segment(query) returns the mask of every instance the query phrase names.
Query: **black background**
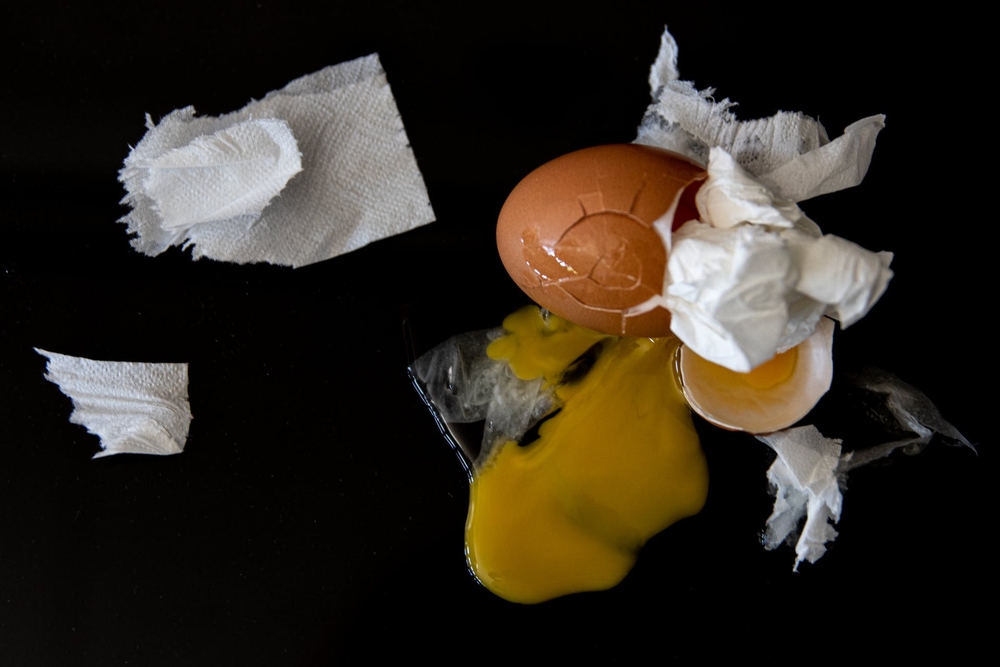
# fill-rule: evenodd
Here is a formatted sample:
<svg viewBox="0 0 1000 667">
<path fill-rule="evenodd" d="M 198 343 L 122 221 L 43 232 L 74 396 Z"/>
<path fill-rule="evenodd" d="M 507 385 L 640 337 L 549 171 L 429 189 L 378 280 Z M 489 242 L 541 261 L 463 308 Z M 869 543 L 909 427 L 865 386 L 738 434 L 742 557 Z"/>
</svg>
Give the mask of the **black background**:
<svg viewBox="0 0 1000 667">
<path fill-rule="evenodd" d="M 995 393 L 993 252 L 981 237 L 992 225 L 988 199 L 970 177 L 977 115 L 976 89 L 968 85 L 967 16 L 906 16 L 869 11 L 702 6 L 618 1 L 599 7 L 512 2 L 483 7 L 399 2 L 311 4 L 265 1 L 120 4 L 27 2 L 2 10 L 0 143 L 0 660 L 4 665 L 307 665 L 397 655 L 461 662 L 486 658 L 587 657 L 629 664 L 652 648 L 656 657 L 844 658 L 966 653 L 980 644 L 985 621 L 974 608 L 995 595 L 990 486 L 995 468 L 987 396 Z M 879 112 L 888 116 L 864 184 L 803 205 L 826 231 L 895 255 L 895 280 L 869 317 L 836 336 L 835 359 L 843 366 L 872 360 L 925 390 L 981 452 L 935 446 L 915 458 L 852 473 L 837 540 L 819 563 L 792 574 L 793 551 L 764 552 L 758 538 L 771 507 L 764 474 L 772 455 L 751 437 L 701 428 L 713 478 L 706 510 L 651 540 L 631 575 L 618 588 L 523 608 L 493 597 L 467 574 L 463 551 L 467 478 L 406 379 L 409 347 L 423 350 L 458 332 L 492 326 L 524 301 L 497 259 L 492 229 L 506 194 L 529 170 L 563 153 L 590 145 L 631 141 L 649 99 L 647 76 L 665 23 L 679 42 L 681 76 L 738 102 L 741 119 L 797 109 L 820 118 L 833 137 L 852 121 Z M 303 74 L 378 51 L 437 214 L 437 223 L 302 269 L 197 261 L 177 248 L 151 259 L 131 250 L 123 224 L 117 171 L 145 123 L 191 103 L 202 115 L 230 112 Z M 99 440 L 68 421 L 71 402 L 43 378 L 45 361 L 31 347 L 97 359 L 189 362 L 192 426 L 184 455 L 163 458 L 126 455 L 91 461 Z"/>
</svg>

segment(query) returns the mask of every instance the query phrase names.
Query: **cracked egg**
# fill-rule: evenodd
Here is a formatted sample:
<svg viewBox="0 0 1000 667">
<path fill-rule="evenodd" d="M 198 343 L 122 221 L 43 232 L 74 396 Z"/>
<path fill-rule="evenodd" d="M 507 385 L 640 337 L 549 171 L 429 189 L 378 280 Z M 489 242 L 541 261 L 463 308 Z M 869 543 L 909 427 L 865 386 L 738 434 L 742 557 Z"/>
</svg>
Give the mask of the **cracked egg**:
<svg viewBox="0 0 1000 667">
<path fill-rule="evenodd" d="M 661 304 L 669 234 L 684 222 L 698 218 L 693 196 L 706 176 L 704 169 L 683 157 L 661 149 L 633 144 L 591 147 L 556 158 L 531 172 L 512 190 L 499 215 L 497 230 L 498 250 L 505 267 L 520 288 L 537 303 L 564 318 L 585 327 L 607 334 L 658 337 L 670 334 L 670 314 Z"/>
</svg>

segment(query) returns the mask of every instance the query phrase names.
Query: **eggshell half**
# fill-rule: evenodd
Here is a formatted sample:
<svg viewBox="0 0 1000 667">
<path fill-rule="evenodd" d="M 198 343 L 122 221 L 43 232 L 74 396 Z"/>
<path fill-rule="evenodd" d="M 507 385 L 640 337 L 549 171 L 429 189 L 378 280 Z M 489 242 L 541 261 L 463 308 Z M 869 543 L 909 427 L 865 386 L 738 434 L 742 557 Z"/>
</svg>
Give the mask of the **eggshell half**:
<svg viewBox="0 0 1000 667">
<path fill-rule="evenodd" d="M 535 302 L 560 316 L 586 328 L 615 335 L 662 337 L 670 333 L 670 314 L 662 305 L 652 305 L 663 290 L 667 251 L 663 235 L 691 219 L 698 219 L 693 196 L 707 175 L 702 167 L 677 154 L 632 143 L 588 148 L 559 157 L 534 170 L 513 189 L 500 212 L 496 233 L 500 257 L 513 279 Z M 660 233 L 653 225 L 659 220 Z"/>
<path fill-rule="evenodd" d="M 684 395 L 691 409 L 714 425 L 727 429 L 758 434 L 774 432 L 791 426 L 807 415 L 831 386 L 833 370 L 832 355 L 833 321 L 824 317 L 813 334 L 795 348 L 794 365 L 788 377 L 779 381 L 767 381 L 768 371 L 762 367 L 748 373 L 740 373 L 726 369 L 702 358 L 685 346 L 680 349 L 678 367 Z"/>
</svg>

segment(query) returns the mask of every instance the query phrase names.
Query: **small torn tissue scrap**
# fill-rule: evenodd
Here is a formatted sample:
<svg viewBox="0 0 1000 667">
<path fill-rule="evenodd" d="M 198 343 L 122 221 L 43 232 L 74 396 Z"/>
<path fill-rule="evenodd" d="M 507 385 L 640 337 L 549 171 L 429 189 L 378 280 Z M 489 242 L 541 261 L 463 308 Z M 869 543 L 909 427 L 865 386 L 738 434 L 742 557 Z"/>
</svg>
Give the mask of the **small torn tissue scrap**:
<svg viewBox="0 0 1000 667">
<path fill-rule="evenodd" d="M 188 365 L 181 363 L 152 363 L 100 361 L 54 353 L 36 348 L 36 352 L 48 358 L 46 379 L 59 386 L 60 391 L 72 399 L 74 406 L 70 419 L 71 423 L 83 425 L 87 430 L 100 438 L 102 450 L 94 458 L 124 453 L 163 455 L 177 454 L 183 451 L 192 417 L 188 400 Z"/>
<path fill-rule="evenodd" d="M 756 437 L 774 450 L 777 456 L 766 475 L 776 502 L 763 534 L 763 545 L 771 551 L 784 543 L 794 545 L 796 553 L 795 571 L 804 559 L 814 564 L 826 551 L 826 545 L 839 535 L 832 525 L 839 521 L 849 471 L 887 457 L 898 450 L 915 455 L 936 439 L 952 446 L 976 449 L 942 414 L 924 393 L 888 372 L 873 366 L 845 376 L 846 393 L 853 397 L 846 402 L 845 411 L 854 406 L 870 425 L 876 425 L 883 435 L 876 444 L 843 451 L 842 444 L 849 444 L 846 439 L 827 438 L 812 424 Z M 844 421 L 849 421 L 850 414 L 844 414 Z"/>
<path fill-rule="evenodd" d="M 238 263 L 266 262 L 297 267 L 322 261 L 435 220 L 423 180 L 377 53 L 302 77 L 235 112 L 218 117 L 196 117 L 193 106 L 174 111 L 155 124 L 147 115 L 147 132 L 126 159 L 119 178 L 128 192 L 122 201 L 133 209 L 119 221 L 127 224 L 135 250 L 153 256 L 173 246 L 191 247 L 193 256 Z"/>
<path fill-rule="evenodd" d="M 838 535 L 830 522 L 839 522 L 843 499 L 836 472 L 841 456 L 841 440 L 825 438 L 815 426 L 808 425 L 757 437 L 775 451 L 777 457 L 766 474 L 776 499 L 772 514 L 768 519 L 763 539 L 766 548 L 773 549 L 797 534 L 795 542 L 796 558 L 794 569 L 805 559 L 814 564 L 826 551 L 826 544 Z M 799 533 L 799 525 L 804 517 L 804 522 Z"/>
</svg>

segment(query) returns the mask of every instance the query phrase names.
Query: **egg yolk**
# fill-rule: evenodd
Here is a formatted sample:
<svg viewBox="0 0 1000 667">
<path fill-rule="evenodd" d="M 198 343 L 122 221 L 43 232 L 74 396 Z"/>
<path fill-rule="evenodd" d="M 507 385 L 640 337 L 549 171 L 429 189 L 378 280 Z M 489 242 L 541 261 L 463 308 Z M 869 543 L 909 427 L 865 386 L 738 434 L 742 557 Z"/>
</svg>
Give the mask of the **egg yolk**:
<svg viewBox="0 0 1000 667">
<path fill-rule="evenodd" d="M 794 373 L 798 357 L 798 348 L 791 348 L 785 352 L 778 354 L 770 360 L 746 373 L 740 373 L 701 359 L 698 365 L 699 376 L 719 387 L 727 388 L 745 402 L 748 396 L 752 396 L 762 390 L 770 389 L 788 380 Z"/>
<path fill-rule="evenodd" d="M 674 359 L 679 343 L 675 338 L 619 338 L 589 331 L 531 306 L 509 316 L 503 323 L 508 334 L 489 345 L 489 357 L 506 361 L 521 380 L 540 378 L 555 391 L 562 407 L 540 423 L 537 440 L 525 443 L 506 442 L 473 472 L 465 545 L 470 568 L 484 585 L 499 596 L 515 602 L 534 603 L 571 593 L 611 588 L 625 578 L 646 540 L 675 522 L 700 511 L 707 497 L 708 468 L 676 376 Z"/>
</svg>

